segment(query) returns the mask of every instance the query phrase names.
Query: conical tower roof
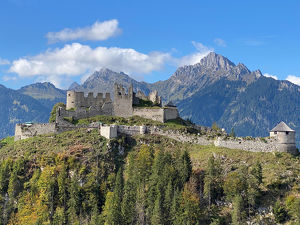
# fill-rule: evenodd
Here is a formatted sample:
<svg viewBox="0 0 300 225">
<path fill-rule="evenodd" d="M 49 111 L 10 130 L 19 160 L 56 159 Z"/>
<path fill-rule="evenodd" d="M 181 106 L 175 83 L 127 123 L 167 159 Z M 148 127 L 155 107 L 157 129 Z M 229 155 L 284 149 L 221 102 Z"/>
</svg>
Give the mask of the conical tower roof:
<svg viewBox="0 0 300 225">
<path fill-rule="evenodd" d="M 270 131 L 273 132 L 275 131 L 282 132 L 288 131 L 291 132 L 296 132 L 290 128 L 287 124 L 282 121 L 283 122 L 281 122 Z"/>
</svg>

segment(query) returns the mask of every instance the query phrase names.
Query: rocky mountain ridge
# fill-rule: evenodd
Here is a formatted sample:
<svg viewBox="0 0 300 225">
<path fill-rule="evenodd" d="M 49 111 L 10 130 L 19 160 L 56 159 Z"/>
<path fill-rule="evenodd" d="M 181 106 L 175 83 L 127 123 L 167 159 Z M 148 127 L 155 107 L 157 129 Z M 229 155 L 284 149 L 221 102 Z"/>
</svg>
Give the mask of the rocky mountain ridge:
<svg viewBox="0 0 300 225">
<path fill-rule="evenodd" d="M 116 81 L 128 87 L 132 83 L 134 87 L 134 91 L 141 90 L 147 94 L 153 90 L 158 90 L 159 95 L 161 95 L 165 103 L 171 100 L 178 105 L 180 115 L 184 118 L 189 118 L 195 123 L 207 126 L 211 126 L 213 122 L 217 122 L 221 126 L 225 128 L 228 132 L 233 128 L 237 135 L 250 136 L 267 136 L 270 129 L 282 120 L 298 132 L 297 138 L 300 145 L 300 120 L 299 116 L 300 108 L 300 87 L 287 81 L 281 81 L 264 77 L 260 70 L 251 71 L 242 63 L 235 64 L 225 57 L 212 52 L 202 59 L 197 64 L 180 67 L 176 71 L 169 79 L 153 83 L 139 82 L 133 79 L 124 73 L 118 73 L 104 68 L 95 72 L 81 85 L 74 84 L 69 88 L 77 91 L 92 92 L 109 92 L 113 94 L 113 86 Z M 55 103 L 48 99 L 42 104 L 51 106 Z M 52 95 L 57 97 L 62 96 L 58 93 Z M 35 95 L 27 92 L 28 95 L 34 96 Z M 42 89 L 35 89 L 43 92 Z M 25 90 L 35 90 L 34 88 L 30 89 Z"/>
</svg>

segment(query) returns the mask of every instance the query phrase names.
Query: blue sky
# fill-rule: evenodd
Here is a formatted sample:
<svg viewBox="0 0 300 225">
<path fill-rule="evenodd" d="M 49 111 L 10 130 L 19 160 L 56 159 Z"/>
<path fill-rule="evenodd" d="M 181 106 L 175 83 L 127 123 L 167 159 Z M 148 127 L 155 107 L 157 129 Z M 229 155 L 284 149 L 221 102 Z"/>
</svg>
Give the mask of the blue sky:
<svg viewBox="0 0 300 225">
<path fill-rule="evenodd" d="M 265 74 L 275 76 L 279 79 L 287 79 L 300 85 L 300 12 L 300 1 L 296 0 L 278 1 L 257 0 L 245 1 L 216 0 L 204 1 L 199 0 L 173 1 L 133 1 L 115 0 L 111 1 L 89 0 L 1 0 L 0 8 L 0 83 L 14 89 L 37 81 L 50 81 L 62 88 L 66 88 L 73 81 L 81 82 L 96 69 L 107 67 L 117 71 L 123 71 L 137 79 L 152 82 L 166 79 L 173 74 L 178 66 L 195 63 L 209 52 L 214 51 L 225 56 L 235 63 L 242 62 L 251 70 L 260 69 Z"/>
</svg>

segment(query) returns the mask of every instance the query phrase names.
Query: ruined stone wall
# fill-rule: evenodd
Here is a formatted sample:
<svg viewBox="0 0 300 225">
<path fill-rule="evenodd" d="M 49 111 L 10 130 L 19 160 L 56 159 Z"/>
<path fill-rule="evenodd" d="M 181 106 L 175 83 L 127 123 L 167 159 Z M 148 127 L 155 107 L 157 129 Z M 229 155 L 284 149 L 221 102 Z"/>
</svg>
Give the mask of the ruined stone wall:
<svg viewBox="0 0 300 225">
<path fill-rule="evenodd" d="M 113 104 L 110 102 L 106 103 L 104 103 L 101 108 L 94 107 L 90 107 L 89 109 L 82 108 L 78 108 L 75 110 L 67 110 L 63 108 L 58 108 L 57 115 L 59 117 L 62 119 L 65 117 L 72 117 L 75 119 L 80 119 L 92 117 L 99 115 L 105 115 L 109 116 L 113 115 Z"/>
<path fill-rule="evenodd" d="M 118 125 L 118 133 L 129 135 L 133 135 L 144 134 L 148 131 L 147 130 L 146 126 L 132 126 Z"/>
<path fill-rule="evenodd" d="M 114 89 L 114 101 L 113 105 L 114 113 L 115 116 L 125 117 L 129 117 L 132 116 L 133 112 L 133 106 L 132 108 L 133 102 L 133 88 L 131 85 L 129 89 L 127 94 L 125 90 L 121 85 L 115 84 Z"/>
<path fill-rule="evenodd" d="M 16 124 L 15 131 L 15 141 L 20 140 L 27 139 L 25 138 L 33 137 L 39 135 L 52 133 L 56 133 L 56 124 L 54 123 L 42 123 L 40 124 Z"/>
<path fill-rule="evenodd" d="M 176 107 L 168 107 L 164 108 L 164 122 L 168 121 L 169 120 L 176 119 L 180 116 L 179 115 L 178 111 Z"/>
<path fill-rule="evenodd" d="M 110 93 L 106 93 L 105 96 L 106 97 L 103 97 L 103 93 L 98 93 L 96 97 L 94 97 L 93 93 L 87 93 L 89 94 L 85 97 L 83 92 L 68 91 L 67 94 L 67 101 L 66 108 L 67 110 L 74 109 L 83 108 L 87 108 L 91 106 L 99 108 L 100 106 L 101 108 L 103 104 L 111 101 Z"/>
<path fill-rule="evenodd" d="M 218 147 L 223 147 L 231 149 L 237 149 L 254 152 L 285 152 L 293 154 L 298 154 L 298 150 L 291 146 L 287 149 L 287 145 L 282 146 L 276 139 L 272 138 L 260 139 L 262 138 L 252 138 L 250 141 L 246 138 L 228 138 L 224 139 L 224 137 L 219 137 L 215 140 L 211 139 L 204 135 L 203 136 L 194 134 L 185 134 L 178 131 L 174 131 L 170 130 L 168 131 L 164 131 L 158 128 L 154 127 L 148 127 L 147 129 L 150 134 L 163 135 L 181 142 L 185 142 L 202 145 L 214 145 Z"/>
<path fill-rule="evenodd" d="M 224 147 L 232 149 L 238 149 L 250 151 L 255 152 L 271 152 L 280 151 L 278 147 L 278 145 L 277 141 L 272 138 L 264 139 L 265 141 L 259 138 L 254 138 L 250 140 L 247 140 L 247 138 L 232 138 L 224 140 L 224 139 L 219 137 L 218 139 L 214 141 L 214 145 L 220 147 Z"/>
<path fill-rule="evenodd" d="M 118 126 L 116 125 L 109 125 L 107 126 L 101 126 L 100 129 L 100 135 L 108 139 L 115 138 L 119 135 L 117 135 L 118 130 Z"/>
<path fill-rule="evenodd" d="M 136 116 L 141 116 L 139 117 L 150 119 L 161 122 L 164 122 L 164 109 L 160 108 L 140 108 L 138 107 L 133 109 L 133 115 Z"/>
</svg>

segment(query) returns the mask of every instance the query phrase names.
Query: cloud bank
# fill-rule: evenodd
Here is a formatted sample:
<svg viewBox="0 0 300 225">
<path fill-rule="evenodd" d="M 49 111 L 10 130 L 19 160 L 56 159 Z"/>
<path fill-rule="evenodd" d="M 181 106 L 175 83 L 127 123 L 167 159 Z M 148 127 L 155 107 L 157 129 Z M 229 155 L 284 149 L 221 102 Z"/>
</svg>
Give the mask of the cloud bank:
<svg viewBox="0 0 300 225">
<path fill-rule="evenodd" d="M 9 72 L 16 73 L 21 77 L 39 77 L 40 80 L 48 76 L 48 80 L 53 82 L 60 86 L 63 77 L 67 77 L 76 76 L 92 72 L 98 69 L 105 67 L 113 70 L 117 72 L 123 71 L 124 72 L 131 75 L 138 74 L 147 74 L 153 71 L 162 69 L 166 62 L 170 61 L 171 57 L 169 53 L 156 52 L 152 52 L 148 54 L 140 53 L 133 49 L 112 47 L 111 48 L 103 47 L 91 48 L 90 46 L 77 43 L 68 44 L 61 48 L 53 49 L 32 57 L 24 57 L 12 62 Z"/>
<path fill-rule="evenodd" d="M 83 28 L 71 29 L 67 28 L 62 30 L 63 31 L 55 32 L 49 32 L 46 36 L 49 42 L 50 43 L 61 42 L 79 40 L 84 40 L 99 41 L 106 40 L 111 37 L 115 36 L 121 33 L 121 29 L 118 26 L 118 20 L 114 19 L 113 20 L 103 21 L 105 22 L 100 22 L 96 21 L 92 26 L 85 27 Z"/>
<path fill-rule="evenodd" d="M 209 53 L 214 51 L 214 49 L 206 46 L 199 42 L 192 41 L 193 46 L 195 47 L 197 51 L 196 52 L 182 57 L 183 58 L 177 59 L 175 60 L 178 66 L 193 65 L 200 62 L 200 60 L 209 54 Z"/>
<path fill-rule="evenodd" d="M 268 73 L 264 73 L 266 74 L 263 74 L 263 76 L 275 79 L 276 80 L 278 80 L 278 77 L 276 75 L 272 75 Z"/>
<path fill-rule="evenodd" d="M 298 77 L 294 75 L 288 75 L 286 79 L 287 80 L 295 84 L 300 86 L 300 77 Z"/>
</svg>

